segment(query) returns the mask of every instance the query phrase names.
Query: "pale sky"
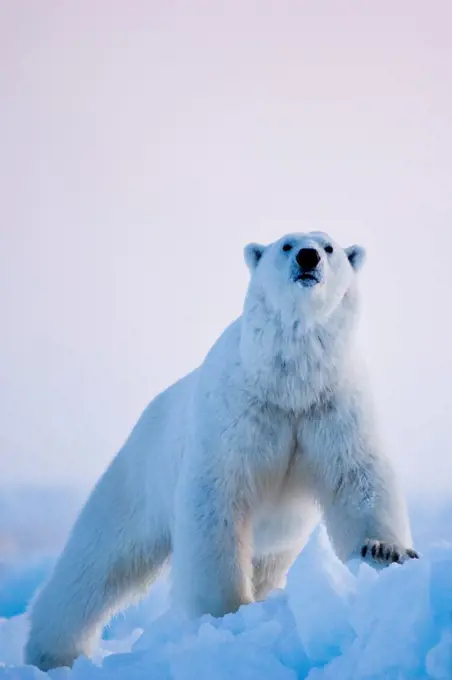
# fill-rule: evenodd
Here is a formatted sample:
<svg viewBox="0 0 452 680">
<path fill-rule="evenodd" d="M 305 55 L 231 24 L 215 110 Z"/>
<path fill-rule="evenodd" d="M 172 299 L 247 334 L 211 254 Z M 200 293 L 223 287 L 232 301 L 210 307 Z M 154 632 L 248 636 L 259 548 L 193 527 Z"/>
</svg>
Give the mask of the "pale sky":
<svg viewBox="0 0 452 680">
<path fill-rule="evenodd" d="M 198 364 L 224 327 L 240 313 L 248 278 L 241 251 L 248 241 L 269 242 L 289 231 L 325 230 L 344 246 L 357 242 L 368 248 L 368 260 L 362 274 L 363 307 L 361 337 L 388 448 L 410 493 L 452 493 L 451 377 L 452 135 L 452 5 L 449 0 L 312 1 L 292 0 L 152 1 L 68 0 L 16 1 L 0 5 L 0 84 L 2 101 L 0 139 L 0 309 L 1 315 L 0 478 L 4 484 L 92 485 L 122 443 L 147 402 L 163 388 Z"/>
</svg>

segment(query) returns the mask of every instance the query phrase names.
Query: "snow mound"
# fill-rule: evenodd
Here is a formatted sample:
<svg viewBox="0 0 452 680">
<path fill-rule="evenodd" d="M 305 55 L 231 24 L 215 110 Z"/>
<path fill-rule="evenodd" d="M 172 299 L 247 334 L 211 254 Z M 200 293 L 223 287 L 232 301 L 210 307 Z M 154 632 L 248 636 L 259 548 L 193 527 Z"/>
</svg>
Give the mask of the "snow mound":
<svg viewBox="0 0 452 680">
<path fill-rule="evenodd" d="M 236 613 L 217 620 L 207 615 L 193 622 L 182 621 L 169 609 L 161 613 L 168 589 L 160 585 L 150 600 L 115 622 L 110 632 L 121 634 L 121 639 L 104 640 L 93 660 L 79 658 L 72 669 L 57 669 L 47 674 L 53 680 L 235 680 L 296 680 L 302 678 L 313 680 L 396 680 L 413 679 L 452 680 L 452 545 L 445 543 L 430 548 L 422 558 L 376 572 L 366 564 L 352 564 L 350 570 L 335 559 L 322 528 L 300 556 L 289 574 L 285 592 L 276 592 L 264 602 L 243 607 Z M 20 665 L 22 650 L 26 635 L 27 621 L 24 615 L 0 622 L 0 676 L 0 680 L 45 680 L 46 674 L 32 667 Z M 160 614 L 153 620 L 153 603 Z"/>
</svg>

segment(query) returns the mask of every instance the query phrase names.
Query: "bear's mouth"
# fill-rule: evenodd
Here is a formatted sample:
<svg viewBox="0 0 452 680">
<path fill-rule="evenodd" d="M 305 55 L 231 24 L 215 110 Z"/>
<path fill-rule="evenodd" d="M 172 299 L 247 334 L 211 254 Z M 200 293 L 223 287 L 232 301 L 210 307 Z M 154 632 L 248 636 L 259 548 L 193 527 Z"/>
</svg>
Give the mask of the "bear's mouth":
<svg viewBox="0 0 452 680">
<path fill-rule="evenodd" d="M 319 276 L 314 272 L 302 272 L 295 277 L 295 282 L 300 282 L 304 286 L 309 287 L 318 284 L 320 280 Z"/>
</svg>

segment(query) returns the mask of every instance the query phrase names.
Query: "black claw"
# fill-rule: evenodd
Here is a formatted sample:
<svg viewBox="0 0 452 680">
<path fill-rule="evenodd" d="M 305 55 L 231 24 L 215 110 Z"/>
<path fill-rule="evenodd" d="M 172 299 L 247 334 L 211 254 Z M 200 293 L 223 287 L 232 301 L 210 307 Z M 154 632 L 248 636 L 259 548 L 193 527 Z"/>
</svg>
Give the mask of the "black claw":
<svg viewBox="0 0 452 680">
<path fill-rule="evenodd" d="M 391 555 L 391 548 L 387 548 L 385 553 L 384 558 L 386 561 L 390 561 Z"/>
<path fill-rule="evenodd" d="M 368 550 L 368 546 L 366 545 L 364 545 L 361 550 L 361 554 L 363 558 L 366 557 L 367 552 Z"/>
<path fill-rule="evenodd" d="M 415 559 L 419 559 L 419 555 L 418 554 L 415 550 L 411 549 L 407 549 L 406 552 L 406 553 L 410 558 Z"/>
<path fill-rule="evenodd" d="M 375 558 L 377 553 L 378 546 L 374 544 L 371 549 L 371 553 L 373 558 Z"/>
<path fill-rule="evenodd" d="M 400 555 L 398 551 L 394 551 L 392 555 L 392 562 L 399 562 L 400 560 Z"/>
<path fill-rule="evenodd" d="M 384 559 L 384 553 L 385 547 L 383 543 L 380 543 L 377 553 L 377 557 L 380 559 Z"/>
</svg>

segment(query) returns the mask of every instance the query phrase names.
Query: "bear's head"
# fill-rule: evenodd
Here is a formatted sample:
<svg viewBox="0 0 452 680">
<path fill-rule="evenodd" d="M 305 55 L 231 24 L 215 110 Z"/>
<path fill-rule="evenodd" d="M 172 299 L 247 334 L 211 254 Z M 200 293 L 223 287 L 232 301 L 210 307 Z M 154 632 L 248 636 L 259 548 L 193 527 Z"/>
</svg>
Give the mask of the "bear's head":
<svg viewBox="0 0 452 680">
<path fill-rule="evenodd" d="M 365 250 L 356 245 L 343 249 L 325 233 L 319 232 L 289 234 L 267 246 L 254 243 L 247 245 L 244 252 L 246 262 L 251 273 L 251 280 L 247 300 L 253 306 L 260 302 L 266 309 L 269 314 L 276 313 L 283 322 L 297 319 L 304 322 L 305 327 L 325 323 L 346 297 L 351 298 L 353 303 L 356 296 L 346 294 L 354 292 L 356 275 L 365 260 Z"/>
</svg>

